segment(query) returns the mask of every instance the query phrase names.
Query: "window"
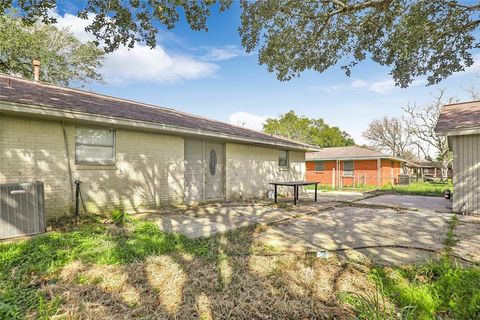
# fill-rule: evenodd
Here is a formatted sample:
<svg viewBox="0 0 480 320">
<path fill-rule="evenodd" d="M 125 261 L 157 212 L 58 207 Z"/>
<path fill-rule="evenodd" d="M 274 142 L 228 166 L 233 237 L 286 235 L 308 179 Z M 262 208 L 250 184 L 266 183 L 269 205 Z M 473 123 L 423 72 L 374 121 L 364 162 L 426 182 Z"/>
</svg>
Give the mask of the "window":
<svg viewBox="0 0 480 320">
<path fill-rule="evenodd" d="M 106 164 L 113 164 L 115 160 L 115 131 L 107 129 L 83 128 L 76 128 L 76 145 L 75 147 L 76 163 Z"/>
<path fill-rule="evenodd" d="M 324 171 L 324 162 L 322 161 L 317 162 L 319 161 L 315 162 L 315 171 Z"/>
<path fill-rule="evenodd" d="M 288 168 L 289 164 L 289 155 L 288 150 L 279 150 L 278 157 L 278 163 L 279 167 Z"/>
<path fill-rule="evenodd" d="M 343 166 L 344 172 L 344 176 L 353 176 L 354 174 L 354 162 L 352 161 L 344 161 L 344 168 Z"/>
</svg>

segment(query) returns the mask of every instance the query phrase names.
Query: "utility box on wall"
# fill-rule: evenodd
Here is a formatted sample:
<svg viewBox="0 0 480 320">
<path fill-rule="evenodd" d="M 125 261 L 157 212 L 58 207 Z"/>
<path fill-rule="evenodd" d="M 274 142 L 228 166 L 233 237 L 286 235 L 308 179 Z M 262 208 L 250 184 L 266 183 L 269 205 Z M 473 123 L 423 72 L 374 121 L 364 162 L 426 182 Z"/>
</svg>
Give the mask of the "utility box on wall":
<svg viewBox="0 0 480 320">
<path fill-rule="evenodd" d="M 36 234 L 45 232 L 46 224 L 45 220 L 44 199 L 44 187 L 43 182 L 37 182 L 30 183 L 22 183 L 0 184 L 0 239 Z"/>
</svg>

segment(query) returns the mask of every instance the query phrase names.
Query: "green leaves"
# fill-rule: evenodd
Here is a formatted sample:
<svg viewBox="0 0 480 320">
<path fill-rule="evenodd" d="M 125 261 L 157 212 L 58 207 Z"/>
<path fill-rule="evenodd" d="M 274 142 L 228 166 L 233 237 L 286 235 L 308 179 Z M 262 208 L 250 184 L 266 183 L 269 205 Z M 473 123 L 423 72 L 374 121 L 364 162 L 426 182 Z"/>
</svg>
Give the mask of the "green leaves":
<svg viewBox="0 0 480 320">
<path fill-rule="evenodd" d="M 42 81 L 63 85 L 68 85 L 72 82 L 82 84 L 92 80 L 101 82 L 102 78 L 97 71 L 101 67 L 104 57 L 104 52 L 91 42 L 83 43 L 76 39 L 74 35 L 65 30 L 60 30 L 53 26 L 37 22 L 31 25 L 26 25 L 21 19 L 6 16 L 0 16 L 0 73 L 19 75 L 28 79 L 33 77 L 32 60 L 38 58 L 41 62 L 41 71 L 40 76 Z"/>
<path fill-rule="evenodd" d="M 390 68 L 390 73 L 398 86 L 407 88 L 417 77 L 426 77 L 429 84 L 435 84 L 454 73 L 462 71 L 473 64 L 472 51 L 480 46 L 478 38 L 480 3 L 451 0 L 428 1 L 412 0 L 323 0 L 311 1 L 273 0 L 253 1 L 241 0 L 241 24 L 239 28 L 242 44 L 247 52 L 258 51 L 259 63 L 266 65 L 269 72 L 274 72 L 279 80 L 287 81 L 307 70 L 322 72 L 337 65 L 349 76 L 354 66 L 366 59 Z M 76 14 L 83 19 L 92 19 L 86 29 L 95 36 L 97 45 L 101 43 L 106 52 L 111 52 L 122 46 L 132 47 L 137 43 L 145 43 L 152 48 L 157 44 L 157 32 L 163 28 L 173 29 L 181 18 L 185 19 L 192 30 L 208 31 L 207 21 L 213 7 L 222 12 L 231 6 L 232 0 L 187 1 L 181 0 L 88 0 Z M 56 21 L 48 13 L 56 7 L 56 0 L 21 1 L 5 0 L 0 2 L 0 16 L 16 10 L 26 24 L 34 24 L 38 18 L 46 24 Z"/>
<path fill-rule="evenodd" d="M 312 119 L 305 117 L 296 115 L 294 111 L 283 114 L 279 119 L 274 119 L 270 118 L 266 120 L 263 130 L 266 133 L 273 134 L 297 141 L 320 147 L 333 147 L 354 145 L 354 141 L 347 132 L 342 131 L 337 127 L 331 127 L 322 120 L 324 119 Z"/>
<path fill-rule="evenodd" d="M 390 73 L 398 86 L 406 87 L 418 77 L 426 76 L 429 84 L 435 84 L 455 72 L 462 71 L 473 64 L 471 51 L 479 46 L 475 33 L 480 24 L 478 17 L 480 5 L 462 5 L 454 1 L 363 0 L 321 1 L 252 1 L 242 0 L 242 25 L 239 29 L 243 45 L 248 52 L 259 48 L 259 62 L 266 65 L 269 71 L 276 73 L 278 79 L 283 81 L 299 75 L 306 70 L 324 71 L 339 64 L 348 76 L 353 66 L 368 58 L 381 65 L 390 66 Z"/>
<path fill-rule="evenodd" d="M 195 1 L 173 0 L 112 0 L 108 1 L 100 0 L 88 0 L 79 5 L 85 5 L 76 13 L 80 18 L 87 19 L 93 15 L 93 20 L 86 29 L 96 37 L 97 45 L 101 43 L 106 52 L 113 52 L 121 46 L 133 47 L 135 43 L 142 42 L 153 48 L 157 42 L 156 36 L 160 28 L 173 29 L 181 17 L 185 18 L 192 30 L 207 30 L 207 21 L 212 7 L 218 7 L 218 11 L 223 11 L 230 7 L 232 0 L 217 0 Z M 3 0 L 0 4 L 0 16 L 15 9 L 26 23 L 32 24 L 39 18 L 46 23 L 52 23 L 56 21 L 48 15 L 50 11 L 55 9 L 57 1 L 53 0 L 23 1 Z"/>
</svg>

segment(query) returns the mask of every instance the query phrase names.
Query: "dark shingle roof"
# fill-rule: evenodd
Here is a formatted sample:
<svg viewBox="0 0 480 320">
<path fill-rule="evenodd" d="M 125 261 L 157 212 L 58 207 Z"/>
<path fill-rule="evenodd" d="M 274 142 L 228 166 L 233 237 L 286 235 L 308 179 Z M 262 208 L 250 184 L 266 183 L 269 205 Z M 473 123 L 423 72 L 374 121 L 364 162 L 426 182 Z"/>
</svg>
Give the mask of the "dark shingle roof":
<svg viewBox="0 0 480 320">
<path fill-rule="evenodd" d="M 391 157 L 380 152 L 374 151 L 366 148 L 355 146 L 350 146 L 346 147 L 337 147 L 325 148 L 317 152 L 308 152 L 306 155 L 306 160 L 325 160 L 344 159 L 353 158 L 351 159 L 366 158 L 391 158 Z"/>
<path fill-rule="evenodd" d="M 94 93 L 26 80 L 0 74 L 0 101 L 4 101 L 30 105 L 48 107 L 65 111 L 81 112 L 95 115 L 112 117 L 130 120 L 144 121 L 164 125 L 204 131 L 212 133 L 221 133 L 245 139 L 261 140 L 264 144 L 280 144 L 294 148 L 310 149 L 308 145 L 245 128 L 170 109 L 124 99 L 117 98 Z"/>
<path fill-rule="evenodd" d="M 459 130 L 477 129 L 480 128 L 480 101 L 471 101 L 473 102 L 468 102 L 445 105 L 442 109 L 435 129 L 437 133 Z"/>
</svg>

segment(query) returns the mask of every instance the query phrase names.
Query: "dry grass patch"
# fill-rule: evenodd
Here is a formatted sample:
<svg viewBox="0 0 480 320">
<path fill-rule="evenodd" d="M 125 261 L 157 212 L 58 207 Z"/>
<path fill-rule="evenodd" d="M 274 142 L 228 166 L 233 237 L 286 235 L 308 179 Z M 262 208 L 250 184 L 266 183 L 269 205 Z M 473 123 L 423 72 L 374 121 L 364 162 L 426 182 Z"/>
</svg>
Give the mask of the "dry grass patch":
<svg viewBox="0 0 480 320">
<path fill-rule="evenodd" d="M 275 254 L 268 256 L 272 248 L 260 248 L 253 242 L 255 229 L 246 229 L 207 239 L 195 240 L 163 234 L 154 224 L 133 222 L 125 228 L 101 225 L 94 223 L 74 229 L 39 237 L 29 242 L 0 247 L 0 297 L 3 302 L 0 306 L 0 319 L 5 314 L 10 319 L 34 318 L 119 319 L 144 318 L 167 319 L 279 319 L 325 319 L 329 318 L 346 319 L 354 316 L 352 309 L 339 298 L 340 293 L 347 291 L 364 292 L 376 289 L 369 282 L 368 273 L 333 258 L 325 260 L 303 255 L 287 255 Z"/>
<path fill-rule="evenodd" d="M 362 292 L 373 288 L 364 273 L 334 260 L 327 261 L 315 260 L 301 256 L 279 256 L 273 257 L 251 256 L 238 256 L 225 258 L 221 261 L 207 261 L 201 258 L 186 259 L 181 255 L 173 254 L 150 257 L 143 261 L 121 266 L 83 265 L 75 262 L 64 267 L 61 272 L 62 282 L 41 288 L 50 295 L 61 297 L 62 302 L 55 316 L 60 318 L 73 316 L 86 319 L 124 319 L 147 316 L 169 319 L 221 319 L 232 318 L 241 319 L 264 318 L 308 318 L 325 319 L 333 317 L 346 319 L 353 315 L 351 310 L 338 299 L 338 292 L 356 290 Z M 226 283 L 221 275 L 223 265 L 231 266 L 230 281 Z"/>
</svg>

